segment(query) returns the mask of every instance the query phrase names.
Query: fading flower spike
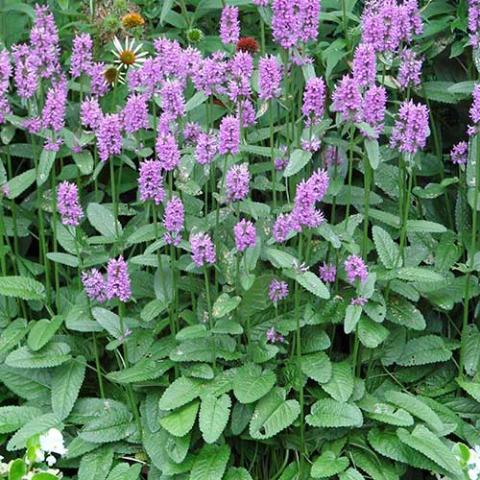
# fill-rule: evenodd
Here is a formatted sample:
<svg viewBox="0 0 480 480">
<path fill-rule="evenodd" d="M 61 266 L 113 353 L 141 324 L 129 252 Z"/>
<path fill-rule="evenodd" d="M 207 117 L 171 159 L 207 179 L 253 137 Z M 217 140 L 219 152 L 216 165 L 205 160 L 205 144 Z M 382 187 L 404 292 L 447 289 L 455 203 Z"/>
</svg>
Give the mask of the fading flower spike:
<svg viewBox="0 0 480 480">
<path fill-rule="evenodd" d="M 100 271 L 96 269 L 92 269 L 82 273 L 81 278 L 84 289 L 87 296 L 92 300 L 96 301 L 100 303 L 104 303 L 107 299 L 106 290 L 106 283 L 104 278 Z"/>
<path fill-rule="evenodd" d="M 280 281 L 274 278 L 271 282 L 269 286 L 269 290 L 268 294 L 270 299 L 273 303 L 277 303 L 284 299 L 288 296 L 288 284 L 284 281 Z"/>
<path fill-rule="evenodd" d="M 358 256 L 354 255 L 350 255 L 346 260 L 344 264 L 345 269 L 349 283 L 354 284 L 357 279 L 360 283 L 364 283 L 367 279 L 368 275 L 368 270 L 362 258 Z"/>
<path fill-rule="evenodd" d="M 240 252 L 246 251 L 245 250 L 250 247 L 254 247 L 256 243 L 256 230 L 254 225 L 252 222 L 245 219 L 243 219 L 235 225 L 234 230 L 235 243 L 237 251 Z"/>
<path fill-rule="evenodd" d="M 212 241 L 210 237 L 207 233 L 200 233 L 194 234 L 190 237 L 191 255 L 193 261 L 197 267 L 201 267 L 207 264 L 214 264 L 216 260 L 216 255 L 214 246 Z"/>
</svg>

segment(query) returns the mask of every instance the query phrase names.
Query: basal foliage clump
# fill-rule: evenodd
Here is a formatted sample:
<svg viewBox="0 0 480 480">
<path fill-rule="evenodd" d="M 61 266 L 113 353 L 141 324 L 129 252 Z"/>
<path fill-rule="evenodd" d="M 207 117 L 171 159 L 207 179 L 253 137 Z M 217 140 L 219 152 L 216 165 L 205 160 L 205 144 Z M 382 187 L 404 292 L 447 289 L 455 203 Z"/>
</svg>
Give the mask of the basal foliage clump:
<svg viewBox="0 0 480 480">
<path fill-rule="evenodd" d="M 302 480 L 332 477 L 343 480 L 419 478 L 480 479 L 479 201 L 480 167 L 479 1 L 395 0 L 360 2 L 353 0 L 170 0 L 144 3 L 52 0 L 47 6 L 10 1 L 1 4 L 0 93 L 0 478 L 24 480 Z"/>
</svg>

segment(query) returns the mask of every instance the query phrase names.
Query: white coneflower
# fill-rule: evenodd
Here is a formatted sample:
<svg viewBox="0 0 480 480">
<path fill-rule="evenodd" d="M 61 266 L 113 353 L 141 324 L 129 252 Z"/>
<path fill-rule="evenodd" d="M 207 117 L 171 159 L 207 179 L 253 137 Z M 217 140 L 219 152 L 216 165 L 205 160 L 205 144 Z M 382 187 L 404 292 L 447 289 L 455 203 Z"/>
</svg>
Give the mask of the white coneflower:
<svg viewBox="0 0 480 480">
<path fill-rule="evenodd" d="M 113 40 L 114 48 L 112 52 L 116 58 L 115 63 L 119 65 L 119 69 L 123 68 L 127 69 L 131 67 L 137 68 L 141 66 L 146 59 L 148 53 L 141 50 L 144 44 L 140 43 L 135 46 L 135 40 L 126 37 L 124 47 L 116 36 Z"/>
</svg>

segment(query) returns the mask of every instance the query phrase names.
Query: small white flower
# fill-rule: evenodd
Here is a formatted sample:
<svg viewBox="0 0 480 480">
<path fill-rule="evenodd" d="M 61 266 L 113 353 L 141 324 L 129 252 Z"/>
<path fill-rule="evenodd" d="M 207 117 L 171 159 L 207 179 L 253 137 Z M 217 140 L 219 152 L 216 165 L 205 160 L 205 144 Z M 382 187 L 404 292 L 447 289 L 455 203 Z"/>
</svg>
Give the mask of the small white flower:
<svg viewBox="0 0 480 480">
<path fill-rule="evenodd" d="M 55 428 L 51 428 L 46 434 L 41 435 L 39 439 L 40 445 L 41 450 L 46 453 L 50 454 L 55 453 L 61 456 L 65 455 L 68 452 L 64 445 L 64 439 L 62 434 L 59 430 Z"/>
</svg>

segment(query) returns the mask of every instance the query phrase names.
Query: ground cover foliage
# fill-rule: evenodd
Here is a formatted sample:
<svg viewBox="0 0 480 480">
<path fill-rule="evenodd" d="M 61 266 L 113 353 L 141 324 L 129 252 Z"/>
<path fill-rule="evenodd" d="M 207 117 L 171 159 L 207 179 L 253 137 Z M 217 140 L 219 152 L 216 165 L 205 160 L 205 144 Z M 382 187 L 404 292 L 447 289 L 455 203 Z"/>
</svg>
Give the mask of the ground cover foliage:
<svg viewBox="0 0 480 480">
<path fill-rule="evenodd" d="M 297 480 L 322 478 L 391 480 L 405 478 L 480 479 L 480 337 L 478 311 L 480 257 L 478 251 L 480 86 L 478 86 L 480 9 L 479 1 L 231 0 L 97 1 L 56 0 L 43 5 L 4 0 L 0 8 L 0 445 L 0 478 L 43 480 L 66 478 L 82 480 Z"/>
</svg>

